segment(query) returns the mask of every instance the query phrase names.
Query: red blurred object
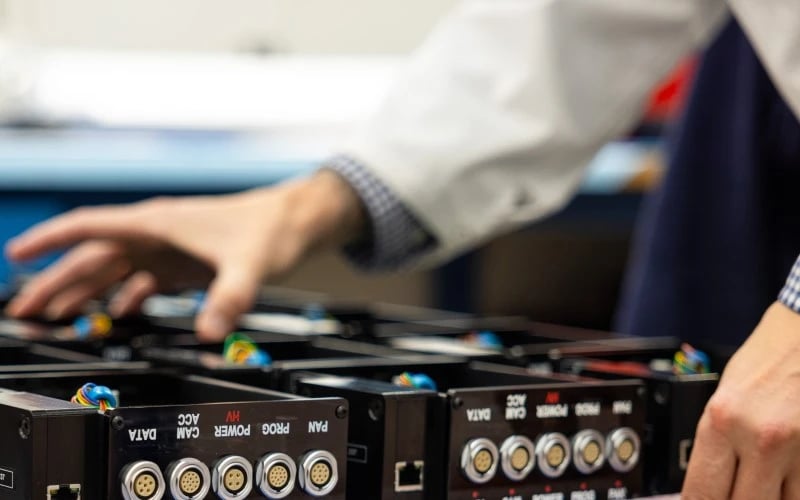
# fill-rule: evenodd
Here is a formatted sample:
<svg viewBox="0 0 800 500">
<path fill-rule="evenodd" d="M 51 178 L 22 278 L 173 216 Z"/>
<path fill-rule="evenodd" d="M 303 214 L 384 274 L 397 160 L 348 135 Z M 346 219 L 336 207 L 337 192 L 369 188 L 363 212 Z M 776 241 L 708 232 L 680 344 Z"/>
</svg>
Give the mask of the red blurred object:
<svg viewBox="0 0 800 500">
<path fill-rule="evenodd" d="M 644 119 L 645 123 L 666 123 L 672 121 L 678 117 L 684 108 L 698 65 L 698 57 L 691 57 L 679 64 L 670 76 L 656 88 L 650 99 Z"/>
<path fill-rule="evenodd" d="M 633 377 L 647 377 L 652 375 L 652 370 L 646 365 L 639 362 L 625 361 L 587 360 L 584 367 L 589 370 L 610 372 Z"/>
</svg>

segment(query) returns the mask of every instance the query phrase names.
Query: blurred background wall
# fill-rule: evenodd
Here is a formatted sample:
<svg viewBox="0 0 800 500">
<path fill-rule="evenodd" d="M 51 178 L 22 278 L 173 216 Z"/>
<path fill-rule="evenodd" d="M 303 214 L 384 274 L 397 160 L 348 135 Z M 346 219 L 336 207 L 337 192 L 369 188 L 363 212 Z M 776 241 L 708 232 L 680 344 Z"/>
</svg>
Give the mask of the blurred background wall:
<svg viewBox="0 0 800 500">
<path fill-rule="evenodd" d="M 267 51 L 313 53 L 401 53 L 409 51 L 419 43 L 441 15 L 458 0 L 233 0 L 0 0 L 0 12 L 4 31 L 14 37 L 48 46 L 117 49 L 216 51 Z"/>
</svg>

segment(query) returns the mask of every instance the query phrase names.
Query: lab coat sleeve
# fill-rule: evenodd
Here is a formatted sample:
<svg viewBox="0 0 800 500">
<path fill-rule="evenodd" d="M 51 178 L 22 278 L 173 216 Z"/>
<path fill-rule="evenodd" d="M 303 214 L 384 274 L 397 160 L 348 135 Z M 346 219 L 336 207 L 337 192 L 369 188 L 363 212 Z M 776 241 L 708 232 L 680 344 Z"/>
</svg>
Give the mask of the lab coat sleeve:
<svg viewBox="0 0 800 500">
<path fill-rule="evenodd" d="M 464 0 L 431 35 L 400 74 L 379 109 L 340 150 L 360 162 L 387 186 L 435 237 L 437 244 L 424 263 L 437 263 L 482 242 L 560 208 L 577 188 L 587 163 L 602 144 L 628 130 L 639 116 L 647 94 L 684 54 L 706 42 L 728 13 L 725 0 Z"/>
<path fill-rule="evenodd" d="M 800 118 L 800 3 L 795 0 L 730 0 L 730 6 L 779 91 L 798 117 Z"/>
</svg>

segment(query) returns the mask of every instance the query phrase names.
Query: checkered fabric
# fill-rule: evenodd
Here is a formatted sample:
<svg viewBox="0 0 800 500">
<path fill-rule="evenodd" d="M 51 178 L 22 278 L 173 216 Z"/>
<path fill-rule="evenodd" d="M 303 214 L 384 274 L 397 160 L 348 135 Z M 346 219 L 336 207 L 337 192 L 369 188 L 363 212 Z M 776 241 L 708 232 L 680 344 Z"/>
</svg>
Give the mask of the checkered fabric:
<svg viewBox="0 0 800 500">
<path fill-rule="evenodd" d="M 325 162 L 322 167 L 337 173 L 349 183 L 361 198 L 369 217 L 369 234 L 365 239 L 345 248 L 345 254 L 351 262 L 362 269 L 371 270 L 391 270 L 399 268 L 432 249 L 436 243 L 434 238 L 410 212 L 399 198 L 379 179 L 358 161 L 346 156 L 336 156 Z"/>
<path fill-rule="evenodd" d="M 793 266 L 784 287 L 779 295 L 779 301 L 796 312 L 800 312 L 800 256 Z"/>
</svg>

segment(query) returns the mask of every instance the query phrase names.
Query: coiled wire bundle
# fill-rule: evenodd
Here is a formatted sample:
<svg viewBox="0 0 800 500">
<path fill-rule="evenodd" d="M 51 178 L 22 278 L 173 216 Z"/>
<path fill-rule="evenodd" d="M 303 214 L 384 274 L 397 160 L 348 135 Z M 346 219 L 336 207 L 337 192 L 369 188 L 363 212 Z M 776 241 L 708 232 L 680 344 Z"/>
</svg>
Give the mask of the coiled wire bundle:
<svg viewBox="0 0 800 500">
<path fill-rule="evenodd" d="M 93 383 L 86 383 L 81 387 L 71 399 L 71 402 L 86 407 L 98 409 L 104 411 L 116 408 L 118 404 L 117 397 L 111 389 L 105 386 L 97 385 Z"/>
</svg>

